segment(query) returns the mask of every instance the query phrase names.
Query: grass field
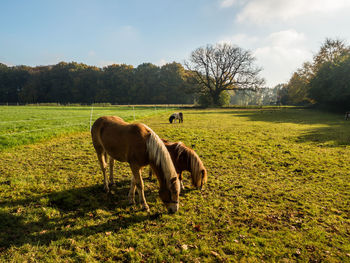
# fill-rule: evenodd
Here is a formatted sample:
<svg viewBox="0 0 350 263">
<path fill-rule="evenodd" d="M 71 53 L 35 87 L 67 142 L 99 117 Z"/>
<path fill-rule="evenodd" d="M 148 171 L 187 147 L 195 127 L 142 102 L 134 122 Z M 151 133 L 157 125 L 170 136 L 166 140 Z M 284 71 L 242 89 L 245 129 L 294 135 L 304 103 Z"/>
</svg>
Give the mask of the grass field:
<svg viewBox="0 0 350 263">
<path fill-rule="evenodd" d="M 32 143 L 48 139 L 59 135 L 77 132 L 88 131 L 90 127 L 90 119 L 94 120 L 103 115 L 117 115 L 129 121 L 156 114 L 169 111 L 167 107 L 144 107 L 112 106 L 108 107 L 74 106 L 0 106 L 0 150 L 19 145 Z"/>
<path fill-rule="evenodd" d="M 193 189 L 185 173 L 186 190 L 181 193 L 179 213 L 168 215 L 157 195 L 158 182 L 145 179 L 145 193 L 151 212 L 142 211 L 140 206 L 128 206 L 127 196 L 131 172 L 126 164 L 118 164 L 116 169 L 117 181 L 112 194 L 103 193 L 102 178 L 88 131 L 61 135 L 39 143 L 8 148 L 0 153 L 0 261 L 9 262 L 98 262 L 102 261 L 147 262 L 312 262 L 350 262 L 350 122 L 343 121 L 343 116 L 302 109 L 249 110 L 224 109 L 220 110 L 184 110 L 184 124 L 167 124 L 168 113 L 142 117 L 142 121 L 162 137 L 175 141 L 182 141 L 189 146 L 193 145 L 208 170 L 208 183 L 203 191 Z"/>
</svg>

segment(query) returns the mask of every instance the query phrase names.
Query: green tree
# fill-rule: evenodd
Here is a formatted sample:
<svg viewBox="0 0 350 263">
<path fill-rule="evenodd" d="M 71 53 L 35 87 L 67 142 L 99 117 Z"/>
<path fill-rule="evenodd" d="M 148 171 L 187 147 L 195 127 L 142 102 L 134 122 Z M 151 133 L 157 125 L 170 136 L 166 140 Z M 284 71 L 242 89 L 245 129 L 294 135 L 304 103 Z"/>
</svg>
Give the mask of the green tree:
<svg viewBox="0 0 350 263">
<path fill-rule="evenodd" d="M 179 103 L 193 103 L 193 95 L 188 93 L 188 86 L 190 85 L 187 81 L 187 75 L 185 70 L 181 64 L 174 62 L 162 66 L 160 70 L 160 79 L 158 95 L 157 99 L 158 103 L 172 103 L 170 104 Z"/>
<path fill-rule="evenodd" d="M 320 105 L 329 109 L 342 111 L 350 109 L 349 100 L 350 102 L 350 53 L 345 55 L 335 63 L 327 62 L 322 65 L 318 71 L 317 75 L 312 79 L 311 84 L 310 82 L 311 87 L 309 91 L 311 97 Z"/>
<path fill-rule="evenodd" d="M 239 47 L 228 44 L 216 44 L 198 48 L 191 53 L 189 60 L 185 62 L 187 69 L 193 72 L 194 81 L 200 89 L 201 93 L 210 96 L 214 105 L 220 105 L 220 95 L 223 91 L 230 90 L 244 90 L 246 89 L 255 90 L 263 85 L 264 81 L 259 75 L 261 69 L 254 65 L 255 59 L 250 52 L 244 50 Z"/>
<path fill-rule="evenodd" d="M 153 64 L 149 63 L 143 63 L 136 68 L 134 78 L 134 84 L 132 88 L 131 93 L 133 103 L 141 104 L 148 103 L 156 103 L 155 98 L 159 97 L 160 71 L 159 67 Z"/>
<path fill-rule="evenodd" d="M 134 81 L 134 70 L 133 66 L 122 64 L 123 65 L 114 64 L 109 66 L 108 66 L 103 69 L 103 84 L 105 88 L 109 91 L 111 99 L 110 102 L 115 103 L 121 104 L 125 104 L 130 103 L 132 98 L 131 93 L 131 89 L 133 85 Z"/>
<path fill-rule="evenodd" d="M 310 80 L 311 80 L 313 76 L 312 69 L 312 64 L 307 62 L 305 63 L 304 63 L 302 68 L 297 70 L 298 71 L 294 72 L 291 78 L 287 84 L 286 87 L 288 90 L 288 98 L 287 100 L 288 104 L 297 105 L 302 105 L 309 104 L 311 100 L 310 100 L 308 96 L 308 92 L 310 87 Z"/>
</svg>

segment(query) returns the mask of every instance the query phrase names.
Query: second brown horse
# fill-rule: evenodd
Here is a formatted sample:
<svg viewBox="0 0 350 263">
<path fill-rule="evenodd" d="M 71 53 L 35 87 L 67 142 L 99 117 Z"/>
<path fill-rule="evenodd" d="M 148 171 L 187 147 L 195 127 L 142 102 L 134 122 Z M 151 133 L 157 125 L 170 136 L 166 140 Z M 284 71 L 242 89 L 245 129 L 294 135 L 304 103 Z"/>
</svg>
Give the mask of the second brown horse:
<svg viewBox="0 0 350 263">
<path fill-rule="evenodd" d="M 171 142 L 167 140 L 162 139 L 168 151 L 169 152 L 177 173 L 179 177 L 181 188 L 184 189 L 182 179 L 183 179 L 182 175 L 183 171 L 189 171 L 191 174 L 191 181 L 193 186 L 202 189 L 203 185 L 207 182 L 207 172 L 201 160 L 194 150 L 190 148 L 181 142 Z M 151 179 L 152 176 L 152 168 L 149 173 Z"/>
</svg>

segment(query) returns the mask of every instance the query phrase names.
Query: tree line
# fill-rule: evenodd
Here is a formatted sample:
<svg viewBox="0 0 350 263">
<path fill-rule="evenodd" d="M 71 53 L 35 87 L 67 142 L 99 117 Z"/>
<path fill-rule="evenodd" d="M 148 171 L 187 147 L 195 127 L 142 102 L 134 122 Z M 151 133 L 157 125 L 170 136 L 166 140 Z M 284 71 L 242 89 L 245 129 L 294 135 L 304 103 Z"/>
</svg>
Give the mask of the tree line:
<svg viewBox="0 0 350 263">
<path fill-rule="evenodd" d="M 160 67 L 150 63 L 144 63 L 136 67 L 124 64 L 115 64 L 101 68 L 74 62 L 69 63 L 63 62 L 50 66 L 39 66 L 35 67 L 23 66 L 10 67 L 0 63 L 0 103 L 43 103 L 58 102 L 63 104 L 72 103 L 87 103 L 106 102 L 114 104 L 182 104 L 193 103 L 195 99 L 201 106 L 221 106 L 229 103 L 252 104 L 274 104 L 275 98 L 278 104 L 293 105 L 315 105 L 334 110 L 350 110 L 349 104 L 350 98 L 350 47 L 340 40 L 336 39 L 326 39 L 311 61 L 307 61 L 293 73 L 288 83 L 278 85 L 272 89 L 263 88 L 264 80 L 259 75 L 261 69 L 254 64 L 255 59 L 250 52 L 234 45 L 226 44 L 207 45 L 194 50 L 185 64 L 185 69 L 181 64 L 174 62 Z"/>
<path fill-rule="evenodd" d="M 135 68 L 131 65 L 117 64 L 112 65 L 101 68 L 80 63 L 73 62 L 69 63 L 61 62 L 55 65 L 31 67 L 27 66 L 16 66 L 10 67 L 0 63 L 0 103 L 39 103 L 58 102 L 63 104 L 72 103 L 84 103 L 88 104 L 98 102 L 106 102 L 114 104 L 182 104 L 193 103 L 194 94 L 189 92 L 191 84 L 187 81 L 188 73 L 181 64 L 175 62 L 159 67 L 150 63 L 144 63 Z"/>
<path fill-rule="evenodd" d="M 117 64 L 101 68 L 74 62 L 69 63 L 63 62 L 50 66 L 39 66 L 35 67 L 23 66 L 10 67 L 0 63 L 0 103 L 44 103 L 57 102 L 65 104 L 70 103 L 87 103 L 106 102 L 114 104 L 182 104 L 193 103 L 195 99 L 201 106 L 219 106 L 227 104 L 230 100 L 227 91 L 257 90 L 265 81 L 257 75 L 262 70 L 254 65 L 255 59 L 250 52 L 229 44 L 216 44 L 198 48 L 192 52 L 189 60 L 185 62 L 186 69 L 180 64 L 175 62 L 159 67 L 150 63 L 144 63 L 135 68 L 129 65 Z"/>
<path fill-rule="evenodd" d="M 279 86 L 278 99 L 280 103 L 292 105 L 312 105 L 332 110 L 339 111 L 350 110 L 350 47 L 345 44 L 344 41 L 337 39 L 331 39 L 327 38 L 321 46 L 318 52 L 314 55 L 313 60 L 304 62 L 301 68 L 297 69 L 292 75 L 288 83 Z"/>
</svg>

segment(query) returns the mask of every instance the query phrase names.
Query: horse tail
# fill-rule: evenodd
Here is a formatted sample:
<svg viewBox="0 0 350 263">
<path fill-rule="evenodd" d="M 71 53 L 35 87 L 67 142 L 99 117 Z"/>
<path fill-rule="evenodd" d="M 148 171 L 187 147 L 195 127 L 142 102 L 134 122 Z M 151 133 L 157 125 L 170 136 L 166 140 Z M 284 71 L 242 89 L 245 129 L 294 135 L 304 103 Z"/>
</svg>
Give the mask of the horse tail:
<svg viewBox="0 0 350 263">
<path fill-rule="evenodd" d="M 183 113 L 181 112 L 179 112 L 179 114 L 181 122 L 183 122 Z"/>
<path fill-rule="evenodd" d="M 156 133 L 150 128 L 146 125 L 144 125 L 146 128 L 150 133 L 150 134 L 146 141 L 146 145 L 149 159 L 152 163 L 161 169 L 168 184 L 170 183 L 172 178 L 177 178 L 177 174 L 173 163 L 170 155 L 166 147 L 162 141 Z"/>
<path fill-rule="evenodd" d="M 96 146 L 98 148 L 103 147 L 101 140 L 101 134 L 103 130 L 103 120 L 102 118 L 98 118 L 93 124 L 91 128 L 91 131 L 92 141 L 95 148 L 96 150 Z"/>
<path fill-rule="evenodd" d="M 99 117 L 94 123 L 91 128 L 91 133 L 93 145 L 100 161 L 101 161 L 103 166 L 106 166 L 107 160 L 107 154 L 104 148 L 103 143 L 101 137 L 102 134 L 104 129 L 104 119 L 103 117 Z"/>
<path fill-rule="evenodd" d="M 103 117 L 99 117 L 94 123 L 91 128 L 91 133 L 92 143 L 94 146 L 96 151 L 105 153 L 103 152 L 105 151 L 103 145 L 101 138 L 104 128 L 104 121 Z"/>
</svg>

